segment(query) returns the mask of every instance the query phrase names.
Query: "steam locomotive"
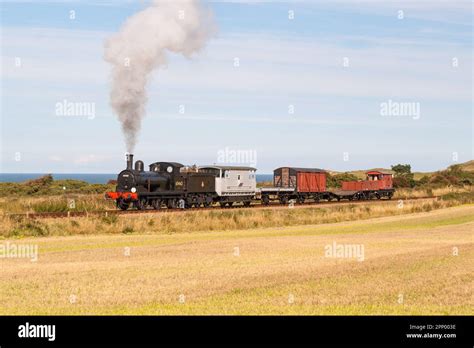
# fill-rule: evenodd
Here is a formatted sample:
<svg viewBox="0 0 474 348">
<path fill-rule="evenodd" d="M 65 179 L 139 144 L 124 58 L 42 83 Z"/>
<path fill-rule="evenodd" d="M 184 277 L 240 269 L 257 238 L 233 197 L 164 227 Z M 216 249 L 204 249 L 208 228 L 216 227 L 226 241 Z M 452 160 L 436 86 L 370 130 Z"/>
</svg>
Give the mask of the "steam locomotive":
<svg viewBox="0 0 474 348">
<path fill-rule="evenodd" d="M 115 200 L 117 207 L 125 211 L 132 206 L 139 210 L 150 208 L 159 209 L 164 207 L 173 208 L 209 207 L 214 204 L 219 204 L 223 207 L 229 207 L 236 203 L 249 207 L 254 200 L 266 205 L 273 201 L 277 201 L 282 204 L 295 203 L 303 203 L 309 200 L 317 202 L 321 200 L 362 200 L 387 198 L 391 199 L 394 193 L 391 174 L 373 171 L 367 173 L 367 180 L 342 182 L 342 190 L 326 190 L 326 170 L 311 168 L 282 167 L 275 169 L 273 179 L 273 187 L 256 188 L 256 168 L 241 166 L 226 166 L 216 165 L 195 167 L 188 167 L 176 162 L 156 162 L 149 165 L 149 170 L 145 172 L 143 161 L 137 160 L 133 166 L 133 154 L 127 154 L 126 163 L 126 169 L 118 173 L 116 191 L 106 193 L 106 198 Z"/>
<path fill-rule="evenodd" d="M 149 165 L 149 170 L 145 172 L 143 161 L 137 160 L 133 169 L 133 154 L 127 154 L 127 168 L 118 174 L 116 192 L 106 192 L 106 198 L 114 199 L 120 209 L 127 210 L 131 205 L 140 210 L 144 209 L 150 206 L 157 210 L 164 206 L 171 208 L 207 207 L 214 203 L 218 203 L 222 206 L 231 206 L 235 203 L 241 203 L 245 206 L 249 206 L 255 195 L 256 187 L 256 169 L 251 167 L 212 166 L 200 167 L 188 167 L 176 162 L 156 162 Z"/>
</svg>

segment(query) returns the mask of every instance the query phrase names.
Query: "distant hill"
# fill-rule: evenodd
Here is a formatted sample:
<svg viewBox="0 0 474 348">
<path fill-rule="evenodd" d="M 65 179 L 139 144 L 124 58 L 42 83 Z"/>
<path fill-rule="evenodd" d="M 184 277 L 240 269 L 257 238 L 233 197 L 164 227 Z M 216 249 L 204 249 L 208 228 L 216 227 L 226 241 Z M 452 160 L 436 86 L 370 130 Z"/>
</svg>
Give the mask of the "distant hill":
<svg viewBox="0 0 474 348">
<path fill-rule="evenodd" d="M 379 171 L 387 173 L 395 173 L 391 169 L 383 168 L 370 168 L 372 169 L 359 170 L 351 171 L 347 172 L 356 176 L 361 179 L 365 179 L 366 175 L 364 174 L 369 171 Z M 465 171 L 474 172 L 474 160 L 472 160 L 462 163 L 454 164 L 459 165 L 461 169 Z M 418 180 L 424 176 L 430 176 L 435 172 L 414 172 L 414 180 Z M 327 170 L 331 175 L 343 173 L 337 171 Z M 444 169 L 439 169 L 442 170 Z"/>
<path fill-rule="evenodd" d="M 370 168 L 372 169 L 358 170 L 353 171 L 349 171 L 346 173 L 352 174 L 356 176 L 360 179 L 364 179 L 366 178 L 366 174 L 365 173 L 369 171 L 380 171 L 386 173 L 394 173 L 391 169 L 381 168 Z M 344 172 L 337 171 L 327 170 L 331 175 L 334 175 L 344 173 Z"/>
<path fill-rule="evenodd" d="M 474 160 L 472 160 L 462 163 L 460 163 L 459 166 L 460 166 L 462 170 L 472 172 L 474 172 Z"/>
</svg>

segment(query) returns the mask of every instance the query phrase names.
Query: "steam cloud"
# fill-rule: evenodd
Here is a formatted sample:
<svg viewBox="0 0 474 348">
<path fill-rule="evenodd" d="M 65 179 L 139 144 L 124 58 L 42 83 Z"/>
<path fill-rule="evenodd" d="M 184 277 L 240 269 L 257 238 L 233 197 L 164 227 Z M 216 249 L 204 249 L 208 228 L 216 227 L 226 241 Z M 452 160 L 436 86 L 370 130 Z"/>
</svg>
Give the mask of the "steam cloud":
<svg viewBox="0 0 474 348">
<path fill-rule="evenodd" d="M 211 13 L 200 5 L 197 0 L 155 0 L 149 7 L 129 18 L 122 27 L 119 33 L 115 34 L 106 41 L 104 59 L 112 65 L 112 83 L 110 95 L 110 103 L 121 123 L 128 152 L 133 152 L 144 115 L 147 98 L 146 88 L 151 72 L 167 63 L 167 50 L 188 57 L 202 48 L 213 32 L 214 27 Z"/>
</svg>

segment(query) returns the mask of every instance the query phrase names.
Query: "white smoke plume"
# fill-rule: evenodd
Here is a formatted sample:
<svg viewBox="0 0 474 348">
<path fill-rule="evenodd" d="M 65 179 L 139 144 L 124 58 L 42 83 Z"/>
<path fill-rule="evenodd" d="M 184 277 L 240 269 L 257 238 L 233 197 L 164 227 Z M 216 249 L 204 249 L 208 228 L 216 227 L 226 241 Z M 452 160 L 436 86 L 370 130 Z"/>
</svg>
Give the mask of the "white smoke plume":
<svg viewBox="0 0 474 348">
<path fill-rule="evenodd" d="M 214 26 L 211 13 L 196 0 L 154 0 L 149 7 L 127 19 L 119 33 L 115 34 L 106 41 L 104 59 L 112 65 L 112 83 L 110 95 L 110 103 L 121 123 L 128 152 L 133 152 L 142 120 L 145 114 L 145 105 L 147 101 L 147 84 L 152 71 L 167 64 L 167 51 L 181 54 L 187 57 L 200 50 L 214 32 Z"/>
</svg>

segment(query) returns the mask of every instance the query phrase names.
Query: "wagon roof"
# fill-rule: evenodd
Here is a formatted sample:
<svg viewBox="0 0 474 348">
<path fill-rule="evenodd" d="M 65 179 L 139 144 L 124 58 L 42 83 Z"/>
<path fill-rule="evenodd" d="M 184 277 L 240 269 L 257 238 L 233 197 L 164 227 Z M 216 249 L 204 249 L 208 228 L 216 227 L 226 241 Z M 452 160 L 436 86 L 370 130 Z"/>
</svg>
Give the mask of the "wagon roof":
<svg viewBox="0 0 474 348">
<path fill-rule="evenodd" d="M 377 171 L 369 171 L 365 173 L 368 175 L 377 175 L 381 174 L 386 175 L 393 175 L 390 173 L 383 172 Z"/>
<path fill-rule="evenodd" d="M 233 170 L 256 171 L 257 169 L 253 167 L 241 166 L 229 166 L 211 165 L 207 165 L 203 166 L 199 166 L 198 169 L 214 169 L 229 170 Z"/>
<path fill-rule="evenodd" d="M 327 170 L 316 168 L 310 168 L 292 167 L 278 167 L 280 168 L 276 168 L 275 171 L 278 170 L 285 168 L 290 168 L 288 169 L 294 170 L 298 172 L 312 172 L 325 173 L 326 171 Z"/>
</svg>

